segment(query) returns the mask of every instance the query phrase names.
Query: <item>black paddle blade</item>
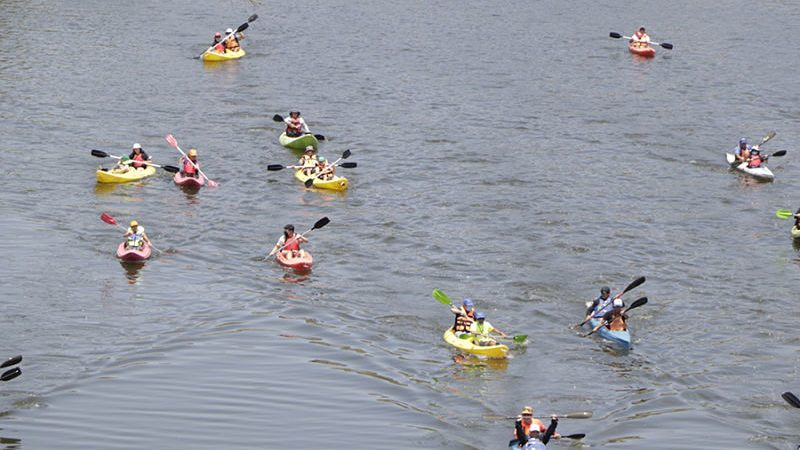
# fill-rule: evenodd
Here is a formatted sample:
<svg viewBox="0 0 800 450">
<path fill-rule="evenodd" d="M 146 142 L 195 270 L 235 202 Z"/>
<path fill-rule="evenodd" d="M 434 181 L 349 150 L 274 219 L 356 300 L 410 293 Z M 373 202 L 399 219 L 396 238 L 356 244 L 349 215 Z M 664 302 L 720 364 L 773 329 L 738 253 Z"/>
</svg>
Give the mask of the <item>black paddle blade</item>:
<svg viewBox="0 0 800 450">
<path fill-rule="evenodd" d="M 330 221 L 327 217 L 323 217 L 315 223 L 312 229 L 318 229 L 323 227 L 329 223 Z"/>
<path fill-rule="evenodd" d="M 272 117 L 273 121 L 278 122 L 284 122 L 284 118 L 280 115 L 277 114 Z"/>
<path fill-rule="evenodd" d="M 666 49 L 672 50 L 673 49 L 673 45 L 670 43 L 661 43 L 660 46 Z"/>
<path fill-rule="evenodd" d="M 609 36 L 612 38 L 622 38 L 622 35 L 618 33 L 614 32 L 610 32 Z"/>
<path fill-rule="evenodd" d="M 17 377 L 22 373 L 19 367 L 8 370 L 1 375 L 0 374 L 0 379 L 3 381 L 8 381 Z"/>
<path fill-rule="evenodd" d="M 168 172 L 173 173 L 177 173 L 181 170 L 178 167 L 169 165 L 164 165 L 166 166 L 162 166 L 162 170 L 163 169 Z"/>
<path fill-rule="evenodd" d="M 626 309 L 625 312 L 629 311 L 632 309 L 645 305 L 648 301 L 647 297 L 643 297 L 634 301 L 631 305 L 631 306 Z"/>
<path fill-rule="evenodd" d="M 785 150 L 779 150 L 781 151 L 777 151 L 771 154 L 770 156 L 776 156 L 774 157 L 783 156 L 785 155 L 787 151 Z"/>
<path fill-rule="evenodd" d="M 561 435 L 561 438 L 572 439 L 581 439 L 585 438 L 586 434 L 584 433 L 579 433 L 577 434 L 565 435 Z"/>
<path fill-rule="evenodd" d="M 304 184 L 306 188 L 310 188 L 314 185 L 313 184 L 315 178 L 308 178 L 304 183 Z"/>
<path fill-rule="evenodd" d="M 109 154 L 103 151 L 92 149 L 91 151 L 91 155 L 97 157 L 104 158 L 109 156 Z"/>
<path fill-rule="evenodd" d="M 352 152 L 348 149 L 344 151 L 342 155 L 342 159 L 346 159 L 350 157 L 352 153 L 350 153 Z"/>
<path fill-rule="evenodd" d="M 278 164 L 274 164 L 272 165 L 268 165 L 267 170 L 270 171 L 276 171 L 281 170 L 285 168 L 285 166 Z"/>
<path fill-rule="evenodd" d="M 623 294 L 639 286 L 645 282 L 646 280 L 644 276 L 638 278 L 632 282 L 623 290 Z"/>
<path fill-rule="evenodd" d="M 19 355 L 18 356 L 12 357 L 7 360 L 0 365 L 0 368 L 3 368 L 11 366 L 18 364 L 22 361 L 22 357 L 23 356 Z"/>
<path fill-rule="evenodd" d="M 800 399 L 791 392 L 784 392 L 781 396 L 787 403 L 796 408 L 800 408 Z"/>
<path fill-rule="evenodd" d="M 349 168 L 355 168 L 357 167 L 357 163 L 355 162 L 345 162 L 339 165 L 340 167 Z"/>
<path fill-rule="evenodd" d="M 252 22 L 259 18 L 258 14 L 253 14 L 248 18 L 248 22 Z"/>
<path fill-rule="evenodd" d="M 249 23 L 244 23 L 238 27 L 235 32 L 236 33 L 242 32 L 243 31 L 249 27 Z"/>
<path fill-rule="evenodd" d="M 314 134 L 315 138 L 320 141 L 322 141 L 326 139 L 325 136 L 324 136 L 320 134 Z"/>
</svg>

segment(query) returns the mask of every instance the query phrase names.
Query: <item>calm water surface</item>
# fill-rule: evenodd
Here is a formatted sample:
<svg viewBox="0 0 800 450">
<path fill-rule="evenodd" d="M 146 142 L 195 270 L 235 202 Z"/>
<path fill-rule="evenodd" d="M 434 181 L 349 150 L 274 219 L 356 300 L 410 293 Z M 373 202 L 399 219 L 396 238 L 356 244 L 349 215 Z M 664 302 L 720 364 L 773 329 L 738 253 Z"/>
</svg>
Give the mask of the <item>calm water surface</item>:
<svg viewBox="0 0 800 450">
<path fill-rule="evenodd" d="M 505 448 L 513 416 L 527 403 L 542 413 L 593 410 L 593 420 L 560 422 L 562 433 L 588 433 L 582 442 L 553 442 L 552 448 L 677 449 L 791 449 L 800 441 L 800 414 L 783 403 L 780 392 L 800 389 L 797 327 L 800 259 L 789 238 L 790 223 L 774 218 L 776 208 L 797 208 L 800 86 L 797 53 L 791 45 L 774 52 L 775 37 L 796 32 L 800 9 L 796 2 L 638 2 L 635 8 L 619 2 L 366 2 L 314 1 L 288 6 L 265 2 L 137 2 L 0 0 L 3 51 L 0 67 L 0 233 L 3 356 L 24 354 L 23 376 L 0 386 L 0 445 L 8 449 Z M 300 108 L 314 132 L 328 136 L 321 152 L 331 158 L 351 148 L 350 191 L 340 194 L 304 190 L 288 171 L 266 172 L 266 164 L 291 164 L 296 156 L 276 143 L 280 128 L 270 117 Z M 459 362 L 440 336 L 453 317 L 429 295 L 433 288 L 475 299 L 494 324 L 507 332 L 528 334 L 530 343 L 505 363 Z M 139 141 L 158 163 L 173 165 L 178 155 L 162 138 L 172 132 L 184 149 L 194 146 L 217 187 L 190 194 L 175 187 L 165 172 L 139 184 L 97 186 L 92 147 L 120 154 Z M 628 297 L 648 296 L 651 303 L 630 313 L 635 349 L 622 355 L 571 328 L 603 283 L 619 289 L 641 274 L 649 280 Z M 309 236 L 316 263 L 310 275 L 295 275 L 262 258 L 287 222 L 305 230 L 324 215 L 332 222 Z M 722 154 L 744 134 L 755 141 L 772 129 L 779 133 L 764 149 L 790 152 L 769 162 L 777 181 L 763 185 L 729 172 Z M 139 267 L 122 266 L 112 255 L 122 232 L 97 218 L 104 211 L 124 222 L 136 217 L 163 253 Z M 217 30 L 238 25 L 254 12 L 260 15 L 243 42 L 249 56 L 237 62 L 213 65 L 194 60 Z M 676 45 L 650 61 L 633 58 L 608 32 L 628 33 L 644 23 L 654 40 Z"/>
</svg>

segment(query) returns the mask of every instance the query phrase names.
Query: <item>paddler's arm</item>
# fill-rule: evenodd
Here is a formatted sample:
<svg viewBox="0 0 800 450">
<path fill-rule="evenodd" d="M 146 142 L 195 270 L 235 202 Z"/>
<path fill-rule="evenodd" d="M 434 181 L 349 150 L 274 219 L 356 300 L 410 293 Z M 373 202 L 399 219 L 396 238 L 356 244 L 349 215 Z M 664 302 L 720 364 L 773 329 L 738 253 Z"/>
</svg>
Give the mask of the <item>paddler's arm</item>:
<svg viewBox="0 0 800 450">
<path fill-rule="evenodd" d="M 557 416 L 551 416 L 551 422 L 549 426 L 545 432 L 543 438 L 542 436 L 541 442 L 546 446 L 551 437 L 557 437 L 561 436 L 556 433 L 556 428 L 558 424 L 558 420 Z"/>
</svg>

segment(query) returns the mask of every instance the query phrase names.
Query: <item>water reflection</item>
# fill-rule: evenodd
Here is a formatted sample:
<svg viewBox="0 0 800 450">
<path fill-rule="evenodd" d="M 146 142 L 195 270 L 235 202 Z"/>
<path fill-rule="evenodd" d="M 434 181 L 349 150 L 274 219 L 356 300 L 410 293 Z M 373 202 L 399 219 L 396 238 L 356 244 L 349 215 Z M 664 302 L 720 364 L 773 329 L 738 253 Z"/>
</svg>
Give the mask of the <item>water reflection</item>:
<svg viewBox="0 0 800 450">
<path fill-rule="evenodd" d="M 4 450 L 20 449 L 22 448 L 21 443 L 21 439 L 13 438 L 9 438 L 0 436 L 0 445 L 2 445 Z"/>
<path fill-rule="evenodd" d="M 119 261 L 126 273 L 125 274 L 129 284 L 133 285 L 138 283 L 140 279 L 140 273 L 141 269 L 145 266 L 146 262 L 144 261 L 129 262 L 123 261 Z"/>
</svg>

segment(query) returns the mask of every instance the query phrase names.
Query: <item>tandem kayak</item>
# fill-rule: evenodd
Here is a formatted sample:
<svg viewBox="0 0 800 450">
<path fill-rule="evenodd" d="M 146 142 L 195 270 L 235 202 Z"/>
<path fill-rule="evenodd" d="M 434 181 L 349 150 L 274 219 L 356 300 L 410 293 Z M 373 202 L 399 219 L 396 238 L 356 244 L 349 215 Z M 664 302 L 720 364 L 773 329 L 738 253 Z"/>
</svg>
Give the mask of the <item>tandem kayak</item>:
<svg viewBox="0 0 800 450">
<path fill-rule="evenodd" d="M 200 56 L 203 61 L 215 62 L 233 60 L 242 58 L 247 53 L 241 48 L 236 51 L 225 51 L 224 53 L 220 53 L 216 51 L 206 51 Z"/>
<path fill-rule="evenodd" d="M 631 340 L 630 332 L 628 330 L 622 331 L 612 331 L 603 325 L 596 333 L 601 337 L 611 342 L 624 349 L 630 348 Z M 590 319 L 589 324 L 593 330 L 600 322 L 594 319 Z"/>
<path fill-rule="evenodd" d="M 472 338 L 466 339 L 462 339 L 455 335 L 451 327 L 444 332 L 443 338 L 445 342 L 465 352 L 489 358 L 506 358 L 509 348 L 505 345 L 501 344 L 493 346 L 483 346 L 475 345 Z"/>
<path fill-rule="evenodd" d="M 298 255 L 297 257 L 292 258 L 284 256 L 284 252 L 278 252 L 276 256 L 277 262 L 282 265 L 297 270 L 310 270 L 313 264 L 313 257 L 309 252 L 304 250 L 302 256 Z"/>
<path fill-rule="evenodd" d="M 316 150 L 318 148 L 319 140 L 312 134 L 307 134 L 296 137 L 288 137 L 284 131 L 279 137 L 279 143 L 283 146 L 295 150 L 303 151 L 306 147 L 310 145 Z"/>
<path fill-rule="evenodd" d="M 774 174 L 770 170 L 770 169 L 763 165 L 761 167 L 753 168 L 748 167 L 747 162 L 737 163 L 735 155 L 731 153 L 726 153 L 726 160 L 733 168 L 763 181 L 774 181 Z"/>
<path fill-rule="evenodd" d="M 628 44 L 629 52 L 635 55 L 643 57 L 654 57 L 656 53 L 655 48 L 648 46 L 640 46 L 632 44 Z"/>
<path fill-rule="evenodd" d="M 178 171 L 173 178 L 174 183 L 180 186 L 190 188 L 198 188 L 202 187 L 205 183 L 205 178 L 201 176 L 196 177 L 186 176 L 183 175 Z"/>
<path fill-rule="evenodd" d="M 800 228 L 796 227 L 798 226 L 793 226 L 791 230 L 791 235 L 793 239 L 800 239 Z"/>
<path fill-rule="evenodd" d="M 125 241 L 119 244 L 116 252 L 116 256 L 121 260 L 126 261 L 142 261 L 146 260 L 151 256 L 152 250 L 150 245 L 144 243 L 141 248 L 125 248 Z"/>
<path fill-rule="evenodd" d="M 313 187 L 321 189 L 326 189 L 336 191 L 343 191 L 347 189 L 348 185 L 348 179 L 334 175 L 333 179 L 327 180 L 323 180 L 318 178 L 314 178 Z M 314 175 L 310 176 L 305 175 L 301 169 L 295 172 L 295 177 L 300 181 L 304 183 L 310 178 L 314 177 Z"/>
<path fill-rule="evenodd" d="M 126 172 L 122 173 L 116 172 L 111 169 L 98 169 L 96 172 L 96 178 L 98 183 L 121 183 L 141 180 L 142 179 L 154 175 L 156 172 L 156 167 L 149 165 L 147 167 L 141 168 L 131 168 Z"/>
</svg>

